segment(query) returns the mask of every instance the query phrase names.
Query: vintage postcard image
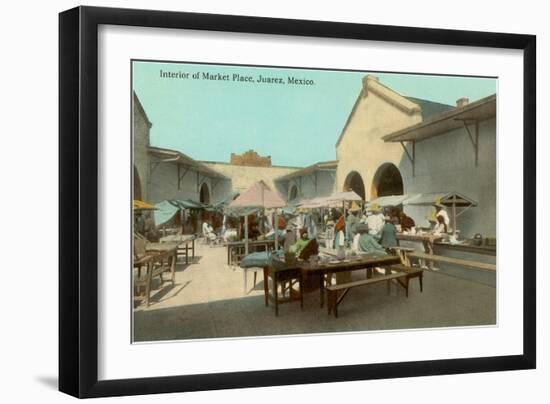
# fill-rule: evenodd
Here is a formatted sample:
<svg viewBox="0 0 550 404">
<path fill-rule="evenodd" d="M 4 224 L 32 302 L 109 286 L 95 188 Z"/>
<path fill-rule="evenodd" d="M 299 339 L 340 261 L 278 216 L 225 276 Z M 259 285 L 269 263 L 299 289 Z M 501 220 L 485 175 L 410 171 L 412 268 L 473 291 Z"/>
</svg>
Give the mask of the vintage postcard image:
<svg viewBox="0 0 550 404">
<path fill-rule="evenodd" d="M 133 253 L 132 268 L 133 342 L 140 342 L 310 334 L 451 327 L 495 326 L 497 320 L 496 241 L 496 116 L 497 78 L 486 77 L 230 65 L 132 60 L 132 170 Z"/>
</svg>

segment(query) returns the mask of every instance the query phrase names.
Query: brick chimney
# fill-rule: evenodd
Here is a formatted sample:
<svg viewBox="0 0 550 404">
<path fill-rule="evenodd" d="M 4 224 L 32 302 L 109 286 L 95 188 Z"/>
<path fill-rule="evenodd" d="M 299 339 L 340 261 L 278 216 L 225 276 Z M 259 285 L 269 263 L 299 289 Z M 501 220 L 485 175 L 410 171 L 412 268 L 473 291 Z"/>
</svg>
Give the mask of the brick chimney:
<svg viewBox="0 0 550 404">
<path fill-rule="evenodd" d="M 469 99 L 465 97 L 461 97 L 463 98 L 459 98 L 456 102 L 456 106 L 457 108 L 461 108 L 469 104 Z"/>
</svg>

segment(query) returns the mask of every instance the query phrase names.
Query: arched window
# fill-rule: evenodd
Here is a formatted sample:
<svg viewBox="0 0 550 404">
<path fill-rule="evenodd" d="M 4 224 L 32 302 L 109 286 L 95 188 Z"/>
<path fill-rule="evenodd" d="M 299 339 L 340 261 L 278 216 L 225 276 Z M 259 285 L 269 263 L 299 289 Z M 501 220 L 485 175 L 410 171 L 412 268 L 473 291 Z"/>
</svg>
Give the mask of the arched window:
<svg viewBox="0 0 550 404">
<path fill-rule="evenodd" d="M 201 186 L 200 191 L 200 202 L 202 203 L 209 204 L 210 202 L 210 192 L 207 184 L 205 183 L 204 182 Z"/>
<path fill-rule="evenodd" d="M 344 191 L 353 191 L 359 195 L 365 201 L 365 189 L 363 180 L 360 174 L 356 171 L 351 171 L 347 176 L 344 183 Z"/>
<path fill-rule="evenodd" d="M 378 168 L 374 176 L 371 188 L 371 199 L 374 199 L 378 197 L 393 195 L 401 195 L 404 193 L 403 180 L 398 168 L 393 164 L 389 163 L 385 163 Z"/>
<path fill-rule="evenodd" d="M 298 189 L 296 185 L 292 185 L 291 189 L 290 190 L 288 200 L 291 201 L 295 200 L 298 196 Z"/>
</svg>

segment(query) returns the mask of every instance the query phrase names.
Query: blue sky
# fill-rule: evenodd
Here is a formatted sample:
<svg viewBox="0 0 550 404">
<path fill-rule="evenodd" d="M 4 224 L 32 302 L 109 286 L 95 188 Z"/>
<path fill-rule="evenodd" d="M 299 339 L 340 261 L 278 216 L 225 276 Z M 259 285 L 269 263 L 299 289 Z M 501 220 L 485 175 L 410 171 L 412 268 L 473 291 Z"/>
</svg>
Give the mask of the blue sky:
<svg viewBox="0 0 550 404">
<path fill-rule="evenodd" d="M 179 150 L 195 159 L 228 162 L 231 153 L 241 153 L 252 148 L 262 155 L 271 155 L 273 165 L 306 166 L 316 162 L 335 159 L 335 144 L 361 88 L 361 79 L 369 72 L 352 72 L 248 67 L 174 63 L 133 62 L 133 87 L 153 125 L 151 131 L 151 145 Z M 496 93 L 496 79 L 380 73 L 375 72 L 381 83 L 404 95 L 454 105 L 457 99 L 464 96 L 473 101 Z M 259 75 L 266 77 L 281 77 L 286 84 L 288 76 L 312 80 L 314 85 L 255 83 Z M 201 76 L 205 73 L 229 75 L 227 81 L 208 80 Z M 188 78 L 161 78 L 161 72 L 188 73 Z M 253 83 L 233 81 L 233 74 L 253 77 Z M 201 75 L 200 79 L 191 78 L 197 73 Z"/>
</svg>

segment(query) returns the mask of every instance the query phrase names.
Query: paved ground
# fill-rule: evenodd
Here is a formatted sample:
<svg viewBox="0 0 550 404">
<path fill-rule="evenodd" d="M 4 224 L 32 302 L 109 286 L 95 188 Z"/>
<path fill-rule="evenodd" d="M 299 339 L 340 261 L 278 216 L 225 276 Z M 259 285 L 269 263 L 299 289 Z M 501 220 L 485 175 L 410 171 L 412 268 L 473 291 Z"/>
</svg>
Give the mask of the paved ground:
<svg viewBox="0 0 550 404">
<path fill-rule="evenodd" d="M 137 307 L 134 312 L 134 341 L 144 341 L 311 333 L 401 329 L 454 326 L 489 325 L 496 323 L 496 289 L 489 286 L 433 272 L 424 272 L 424 292 L 420 293 L 417 279 L 412 279 L 408 299 L 402 289 L 392 285 L 391 293 L 387 296 L 385 282 L 351 290 L 339 308 L 339 317 L 328 316 L 326 309 L 319 309 L 319 291 L 306 294 L 304 300 L 304 309 L 300 310 L 299 301 L 279 306 L 279 316 L 275 317 L 273 306 L 265 307 L 263 293 L 263 274 L 258 272 L 257 284 L 253 287 L 253 275 L 248 276 L 249 293 L 243 294 L 243 275 L 241 269 L 226 266 L 226 248 L 198 245 L 195 262 L 186 266 L 181 259 L 177 268 L 175 287 L 168 283 L 156 291 L 149 308 Z M 357 276 L 364 276 L 364 271 L 357 271 Z"/>
</svg>

